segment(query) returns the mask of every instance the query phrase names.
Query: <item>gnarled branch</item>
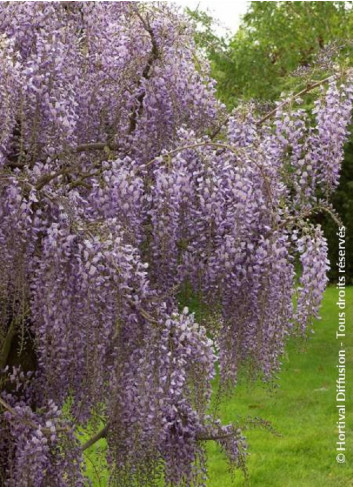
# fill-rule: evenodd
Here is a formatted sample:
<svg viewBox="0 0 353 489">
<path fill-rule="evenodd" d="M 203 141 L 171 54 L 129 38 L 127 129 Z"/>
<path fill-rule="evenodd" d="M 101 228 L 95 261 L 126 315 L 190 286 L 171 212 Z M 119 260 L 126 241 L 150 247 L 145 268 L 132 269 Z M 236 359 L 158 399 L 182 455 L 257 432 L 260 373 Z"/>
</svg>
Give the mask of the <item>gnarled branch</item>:
<svg viewBox="0 0 353 489">
<path fill-rule="evenodd" d="M 152 45 L 152 49 L 142 73 L 142 79 L 148 80 L 151 75 L 151 70 L 153 65 L 160 55 L 159 50 L 155 36 L 152 28 L 138 11 L 136 11 L 136 14 L 141 21 L 145 29 L 150 36 Z M 145 91 L 142 91 L 136 98 L 135 108 L 132 112 L 130 117 L 128 133 L 131 134 L 135 131 L 137 124 L 138 118 L 141 117 L 143 110 L 143 104 L 146 93 Z M 141 88 L 141 78 L 138 83 L 138 89 Z"/>
</svg>

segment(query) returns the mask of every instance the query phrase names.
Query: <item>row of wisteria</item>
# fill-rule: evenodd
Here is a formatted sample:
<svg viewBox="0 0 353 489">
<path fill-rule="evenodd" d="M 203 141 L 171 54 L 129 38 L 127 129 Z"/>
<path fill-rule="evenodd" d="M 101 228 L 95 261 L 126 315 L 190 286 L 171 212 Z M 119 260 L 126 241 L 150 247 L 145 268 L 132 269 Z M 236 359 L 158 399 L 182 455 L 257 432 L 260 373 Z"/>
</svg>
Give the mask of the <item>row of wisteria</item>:
<svg viewBox="0 0 353 489">
<path fill-rule="evenodd" d="M 152 485 L 162 481 L 172 485 L 206 484 L 205 441 L 216 439 L 234 467 L 244 465 L 245 440 L 235 425 L 222 426 L 210 411 L 211 381 L 219 364 L 221 393 L 235 385 L 240 367 L 267 380 L 278 370 L 287 336 L 293 332 L 305 333 L 316 317 L 326 283 L 327 245 L 320 227 L 309 223 L 311 214 L 330 207 L 326 201 L 337 184 L 352 104 L 352 80 L 334 75 L 316 88 L 317 100 L 311 113 L 303 109 L 296 98 L 282 101 L 270 115 L 261 118 L 250 104 L 229 115 L 215 97 L 215 83 L 208 76 L 208 65 L 194 46 L 192 28 L 181 14 L 166 4 L 124 2 L 7 2 L 0 5 L 0 363 L 0 483 L 15 486 L 75 486 L 85 484 L 82 449 L 75 430 L 103 418 L 112 485 Z M 201 326 L 178 299 L 186 286 L 212 312 Z M 298 257 L 301 264 L 298 283 Z"/>
</svg>

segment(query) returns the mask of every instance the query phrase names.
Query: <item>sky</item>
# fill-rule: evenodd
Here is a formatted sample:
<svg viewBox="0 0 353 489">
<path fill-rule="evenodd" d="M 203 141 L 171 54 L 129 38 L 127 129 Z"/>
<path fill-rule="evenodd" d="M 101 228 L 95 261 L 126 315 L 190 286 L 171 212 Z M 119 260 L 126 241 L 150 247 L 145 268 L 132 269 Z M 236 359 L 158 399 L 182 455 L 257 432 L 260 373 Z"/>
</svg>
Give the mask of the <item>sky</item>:
<svg viewBox="0 0 353 489">
<path fill-rule="evenodd" d="M 224 34 L 228 28 L 233 34 L 237 29 L 241 20 L 241 16 L 245 14 L 248 6 L 250 2 L 246 0 L 228 0 L 224 1 L 220 0 L 174 0 L 174 3 L 194 9 L 198 7 L 200 10 L 207 11 L 215 18 L 217 18 L 224 25 L 224 29 L 219 28 L 220 34 Z"/>
</svg>

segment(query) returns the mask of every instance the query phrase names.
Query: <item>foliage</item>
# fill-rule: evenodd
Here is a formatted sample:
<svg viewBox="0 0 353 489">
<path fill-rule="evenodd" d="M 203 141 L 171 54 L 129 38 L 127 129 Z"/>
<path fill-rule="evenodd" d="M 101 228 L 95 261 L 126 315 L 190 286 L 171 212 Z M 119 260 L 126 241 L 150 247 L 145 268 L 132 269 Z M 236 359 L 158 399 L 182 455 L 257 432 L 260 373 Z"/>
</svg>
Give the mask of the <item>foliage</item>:
<svg viewBox="0 0 353 489">
<path fill-rule="evenodd" d="M 248 12 L 244 16 L 240 27 L 228 43 L 220 39 L 209 42 L 213 28 L 212 19 L 200 12 L 192 14 L 199 24 L 203 26 L 197 40 L 202 47 L 206 48 L 213 64 L 213 76 L 218 80 L 218 95 L 230 108 L 245 99 L 275 100 L 284 92 L 298 87 L 298 74 L 309 81 L 312 76 L 317 76 L 323 69 L 330 70 L 335 62 L 341 65 L 352 64 L 352 48 L 351 44 L 353 25 L 353 11 L 350 6 L 351 2 L 300 2 L 263 2 L 251 2 Z"/>
<path fill-rule="evenodd" d="M 320 227 L 309 224 L 307 217 L 329 206 L 326 200 L 336 187 L 351 111 L 353 86 L 350 73 L 345 80 L 341 74 L 319 82 L 315 110 L 309 115 L 298 100 L 285 100 L 260 121 L 250 106 L 227 117 L 223 106 L 217 102 L 206 62 L 200 58 L 195 68 L 193 33 L 186 19 L 166 5 L 125 2 L 19 2 L 0 5 L 1 46 L 0 197 L 0 301 L 3 312 L 0 325 L 0 358 L 2 367 L 0 479 L 4 485 L 82 485 L 82 452 L 102 437 L 107 437 L 111 484 L 146 485 L 162 480 L 174 486 L 205 483 L 205 442 L 210 439 L 217 441 L 226 453 L 233 468 L 243 464 L 245 452 L 244 438 L 234 424 L 222 425 L 210 410 L 211 382 L 219 361 L 222 391 L 234 387 L 240 367 L 267 380 L 278 370 L 287 335 L 306 331 L 316 317 L 326 283 L 327 245 Z M 180 309 L 177 296 L 186 283 L 215 313 L 200 326 L 187 308 Z M 101 423 L 105 427 L 81 447 L 74 427 Z M 294 260 L 298 257 L 304 269 L 297 290 Z"/>
</svg>

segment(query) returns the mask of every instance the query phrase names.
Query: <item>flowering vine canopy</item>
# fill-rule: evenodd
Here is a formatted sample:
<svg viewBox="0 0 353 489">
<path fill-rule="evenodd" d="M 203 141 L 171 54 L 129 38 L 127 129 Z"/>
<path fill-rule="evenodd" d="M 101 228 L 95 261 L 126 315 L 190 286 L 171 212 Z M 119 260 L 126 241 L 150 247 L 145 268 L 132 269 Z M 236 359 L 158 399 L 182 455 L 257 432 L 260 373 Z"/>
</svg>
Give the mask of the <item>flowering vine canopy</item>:
<svg viewBox="0 0 353 489">
<path fill-rule="evenodd" d="M 205 441 L 212 439 L 219 443 L 233 466 L 242 465 L 245 454 L 244 438 L 235 425 L 222 425 L 210 411 L 211 383 L 218 364 L 221 392 L 233 387 L 241 368 L 268 380 L 279 367 L 286 336 L 297 331 L 305 333 L 317 315 L 326 282 L 327 246 L 320 227 L 309 223 L 310 214 L 329 208 L 328 199 L 337 184 L 352 106 L 352 82 L 349 75 L 336 74 L 305 87 L 317 95 L 312 111 L 303 108 L 299 96 L 283 99 L 268 115 L 259 115 L 251 104 L 228 115 L 215 96 L 215 83 L 209 78 L 207 63 L 194 47 L 192 27 L 177 10 L 165 4 L 126 2 L 7 2 L 0 5 L 0 360 L 1 374 L 0 423 L 0 481 L 7 486 L 83 485 L 82 451 L 103 435 L 108 439 L 107 459 L 113 484 L 144 485 L 162 481 L 172 485 L 205 484 Z M 199 325 L 188 308 L 180 306 L 180 297 L 187 289 L 212 311 Z M 82 447 L 75 428 L 103 418 L 103 429 Z M 302 271 L 297 280 L 297 261 Z"/>
</svg>

